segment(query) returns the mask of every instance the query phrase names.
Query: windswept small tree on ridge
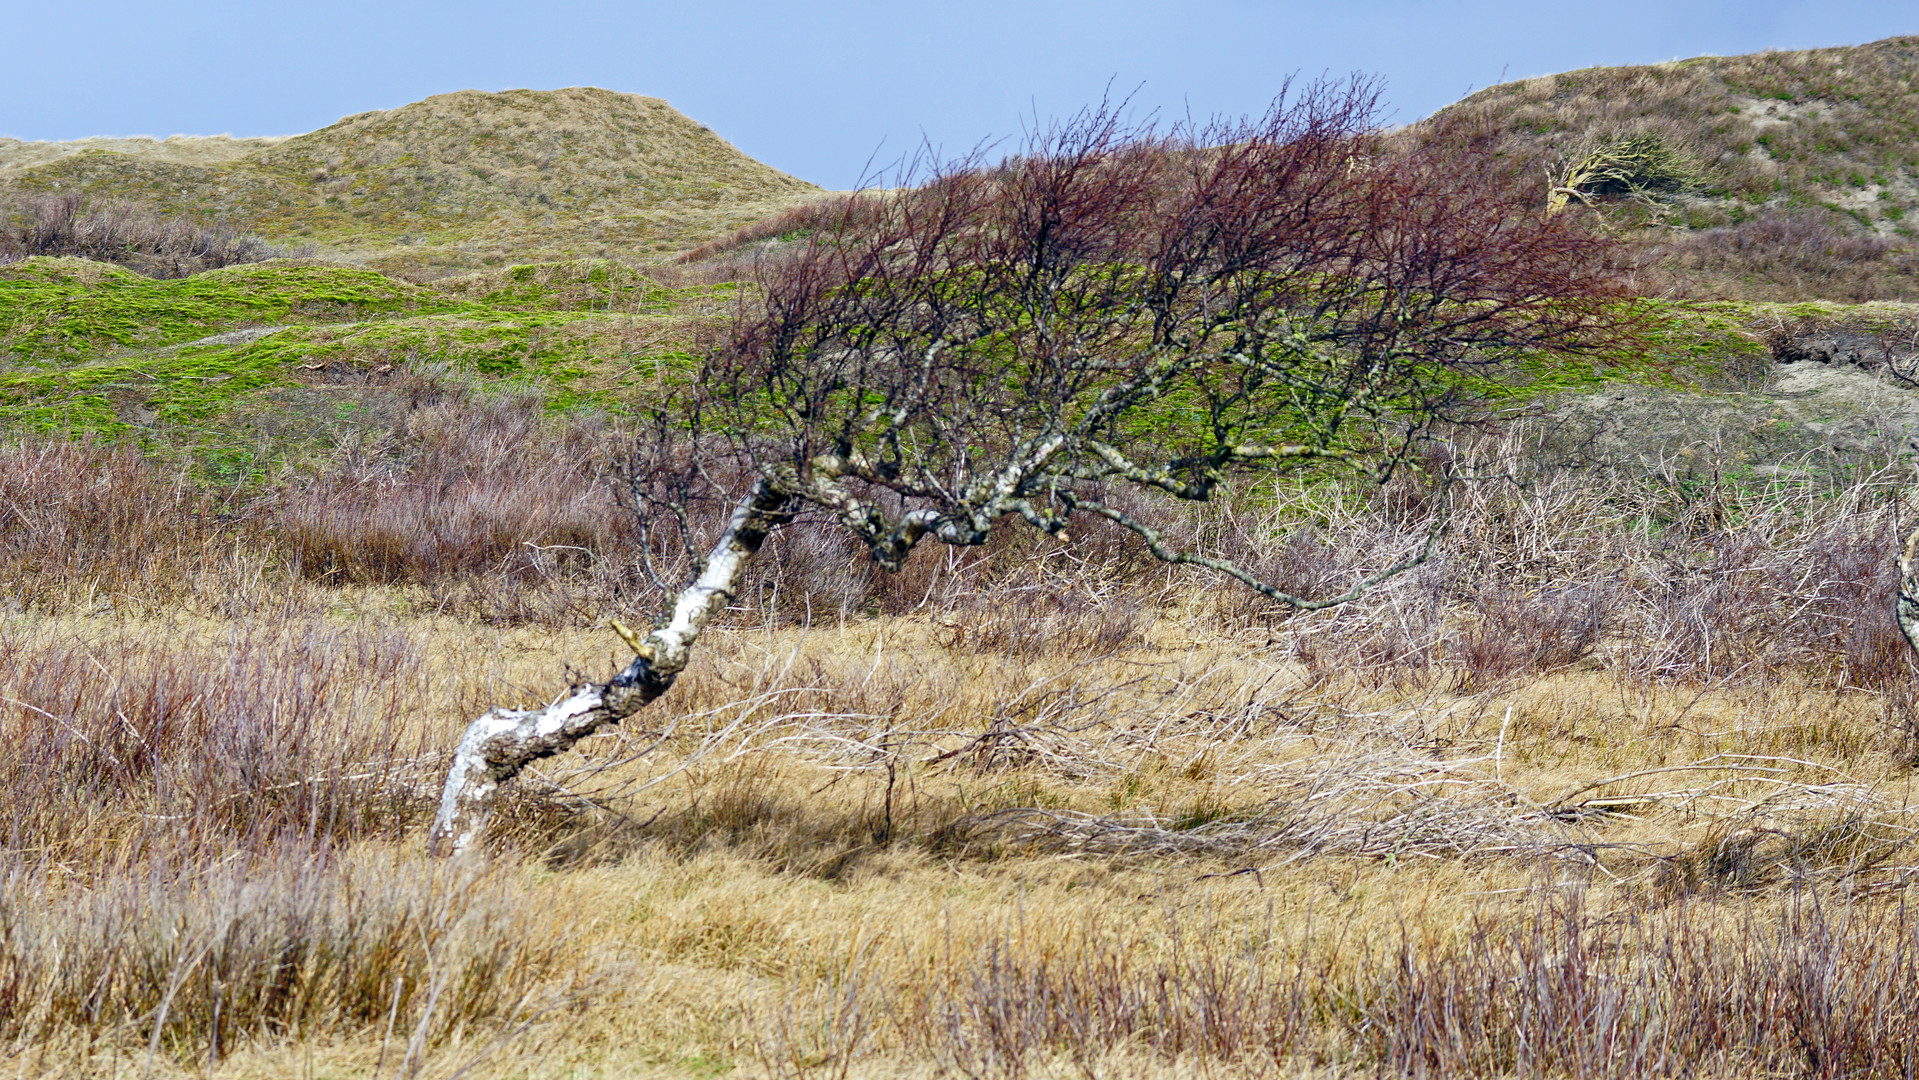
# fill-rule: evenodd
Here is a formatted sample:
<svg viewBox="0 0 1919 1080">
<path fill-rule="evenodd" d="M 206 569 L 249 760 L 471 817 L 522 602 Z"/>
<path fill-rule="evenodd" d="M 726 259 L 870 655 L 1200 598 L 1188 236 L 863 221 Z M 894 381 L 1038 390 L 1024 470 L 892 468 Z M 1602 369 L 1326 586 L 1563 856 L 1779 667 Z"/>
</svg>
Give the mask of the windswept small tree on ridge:
<svg viewBox="0 0 1919 1080">
<path fill-rule="evenodd" d="M 670 688 L 704 627 L 731 600 L 745 566 L 770 532 L 803 513 L 828 518 L 860 539 L 880 566 L 896 570 L 923 541 L 975 546 L 1014 522 L 1064 537 L 1078 516 L 1101 517 L 1133 533 L 1159 559 L 1205 567 L 1296 609 L 1336 606 L 1427 558 L 1444 517 L 1437 513 L 1423 543 L 1336 597 L 1295 597 L 1219 555 L 1178 547 L 1141 508 L 1207 500 L 1238 477 L 1350 475 L 1378 484 L 1419 463 L 1440 427 L 1470 419 L 1469 378 L 1539 354 L 1588 353 L 1610 342 L 1619 325 L 1606 244 L 1564 216 L 1541 216 L 1534 192 L 1502 183 L 1494 163 L 1461 149 L 1396 152 L 1373 127 L 1374 91 L 1360 81 L 1306 88 L 1255 120 L 1162 132 L 1128 125 L 1109 106 L 1085 112 L 995 164 L 973 159 L 929 168 L 919 183 L 849 197 L 835 221 L 784 257 L 766 259 L 729 335 L 711 351 L 664 433 L 682 466 L 635 477 L 640 506 L 655 534 L 695 535 L 684 495 L 710 475 L 742 476 L 723 529 L 661 626 L 643 637 L 620 628 L 637 655 L 624 671 L 536 710 L 495 709 L 473 722 L 457 748 L 431 838 L 435 851 L 458 852 L 479 841 L 494 794 L 521 769 L 634 712 Z M 1129 486 L 1148 498 L 1114 499 Z"/>
</svg>

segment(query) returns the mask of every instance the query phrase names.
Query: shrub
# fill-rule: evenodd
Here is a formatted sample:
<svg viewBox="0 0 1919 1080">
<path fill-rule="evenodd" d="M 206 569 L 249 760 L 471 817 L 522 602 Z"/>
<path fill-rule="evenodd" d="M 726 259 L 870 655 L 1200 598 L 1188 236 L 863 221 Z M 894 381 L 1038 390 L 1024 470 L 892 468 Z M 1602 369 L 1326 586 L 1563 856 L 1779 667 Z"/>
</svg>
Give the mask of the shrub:
<svg viewBox="0 0 1919 1080">
<path fill-rule="evenodd" d="M 0 205 L 0 263 L 35 256 L 69 256 L 119 264 L 155 278 L 178 278 L 229 265 L 310 253 L 310 249 L 292 251 L 276 247 L 259 237 L 221 224 L 204 225 L 121 201 L 92 204 L 75 193 L 36 196 Z"/>
</svg>

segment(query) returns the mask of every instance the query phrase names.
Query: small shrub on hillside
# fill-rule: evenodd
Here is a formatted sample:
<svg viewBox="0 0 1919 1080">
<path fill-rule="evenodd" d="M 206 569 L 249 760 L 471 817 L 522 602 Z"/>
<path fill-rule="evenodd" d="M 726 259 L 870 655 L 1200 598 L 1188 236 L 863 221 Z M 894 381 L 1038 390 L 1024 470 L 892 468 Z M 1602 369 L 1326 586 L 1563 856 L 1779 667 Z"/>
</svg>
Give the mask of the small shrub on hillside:
<svg viewBox="0 0 1919 1080">
<path fill-rule="evenodd" d="M 225 266 L 306 253 L 278 248 L 259 237 L 222 225 L 203 225 L 179 217 L 167 216 L 128 202 L 90 203 L 79 195 L 68 193 L 21 199 L 0 206 L 0 263 L 35 256 L 68 256 L 115 263 L 155 278 L 178 278 Z"/>
</svg>

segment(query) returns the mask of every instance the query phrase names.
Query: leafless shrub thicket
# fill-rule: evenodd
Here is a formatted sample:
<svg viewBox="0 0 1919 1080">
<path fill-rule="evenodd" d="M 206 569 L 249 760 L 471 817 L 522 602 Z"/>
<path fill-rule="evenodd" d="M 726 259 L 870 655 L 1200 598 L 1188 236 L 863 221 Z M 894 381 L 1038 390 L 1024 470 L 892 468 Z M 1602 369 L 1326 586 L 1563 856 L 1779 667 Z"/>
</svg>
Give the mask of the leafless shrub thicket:
<svg viewBox="0 0 1919 1080">
<path fill-rule="evenodd" d="M 88 1065 L 88 1050 L 137 1046 L 149 1072 L 155 1059 L 210 1070 L 231 1053 L 288 1039 L 364 1039 L 381 1044 L 381 1066 L 403 1076 L 414 1072 L 427 1054 L 465 1036 L 474 1042 L 457 1055 L 472 1061 L 485 1047 L 486 1036 L 557 1004 L 585 978 L 564 939 L 531 930 L 528 908 L 517 891 L 499 880 L 426 871 L 397 859 L 331 857 L 276 848 L 179 872 L 137 864 L 101 873 L 86 889 L 49 905 L 45 870 L 8 867 L 0 886 L 0 1038 L 23 1067 L 47 1075 Z"/>
<path fill-rule="evenodd" d="M 176 279 L 219 267 L 307 253 L 278 248 L 259 237 L 221 225 L 202 225 L 126 202 L 92 204 L 76 193 L 19 198 L 0 204 L 0 263 L 35 256 L 69 256 L 119 264 L 151 277 Z"/>
<path fill-rule="evenodd" d="M 424 587 L 435 606 L 500 620 L 564 622 L 581 617 L 582 582 L 600 586 L 603 594 L 618 592 L 609 570 L 635 542 L 630 518 L 618 512 L 606 468 L 611 439 L 602 421 L 590 417 L 550 423 L 537 397 L 468 398 L 457 393 L 409 410 L 383 438 L 350 448 L 338 462 L 256 510 L 300 577 L 331 584 L 406 584 Z"/>
<path fill-rule="evenodd" d="M 586 598 L 617 604 L 624 593 L 621 554 L 632 545 L 630 521 L 619 512 L 604 473 L 611 446 L 600 420 L 548 424 L 537 399 L 477 398 L 426 379 L 394 429 L 346 448 L 314 474 L 251 486 L 213 488 L 193 478 L 191 468 L 160 463 L 130 447 L 60 441 L 25 441 L 0 449 L 0 565 L 8 581 L 0 605 L 55 610 L 165 610 L 173 606 L 235 618 L 308 609 L 305 586 L 398 585 L 420 589 L 436 609 L 499 621 L 562 624 L 584 618 Z"/>
<path fill-rule="evenodd" d="M 1339 611 L 1294 618 L 1280 609 L 1229 601 L 1219 612 L 1229 625 L 1285 626 L 1298 657 L 1319 670 L 1380 678 L 1426 678 L 1453 671 L 1469 681 L 1554 670 L 1592 657 L 1646 680 L 1763 682 L 1805 676 L 1826 685 L 1884 691 L 1908 678 L 1910 659 L 1886 598 L 1893 595 L 1903 477 L 1890 471 L 1856 479 L 1736 484 L 1708 476 L 1611 476 L 1567 470 L 1461 487 L 1443 548 L 1429 564 Z M 1409 534 L 1378 506 L 1279 502 L 1266 524 L 1268 556 L 1302 574 L 1333 573 L 1327 587 L 1378 561 Z M 1304 513 L 1318 517 L 1315 527 L 1293 523 Z"/>
<path fill-rule="evenodd" d="M 1484 920 L 1459 948 L 1436 949 L 1407 933 L 1385 945 L 1333 940 L 1340 930 L 1285 930 L 1250 958 L 1238 938 L 1209 924 L 1206 909 L 1171 911 L 1131 932 L 1086 930 L 1070 945 L 1030 948 L 1023 926 L 1012 925 L 955 964 L 955 976 L 884 989 L 867 973 L 880 965 L 870 957 L 769 1011 L 761 1053 L 774 1071 L 791 1076 L 812 1063 L 851 1068 L 883 1046 L 901 1046 L 962 1076 L 1019 1078 L 1068 1067 L 1087 1074 L 1148 1061 L 1230 1067 L 1251 1075 L 1290 1075 L 1303 1068 L 1376 1071 L 1385 1075 L 1626 1077 L 1719 1075 L 1902 1076 L 1914 1070 L 1919 956 L 1908 914 L 1805 890 L 1778 909 L 1685 906 L 1658 918 L 1624 919 L 1588 912 L 1577 891 L 1544 890 L 1531 914 L 1512 921 Z"/>
<path fill-rule="evenodd" d="M 1919 252 L 1908 242 L 1844 226 L 1831 212 L 1815 211 L 1769 212 L 1741 223 L 1673 234 L 1645 246 L 1636 256 L 1650 292 L 1665 288 L 1679 295 L 1725 295 L 1754 300 L 1793 301 L 1812 297 L 1851 302 L 1911 298 L 1919 267 Z"/>
<path fill-rule="evenodd" d="M 60 440 L 20 442 L 0 448 L 0 582 L 0 609 L 26 607 L 48 610 L 140 609 L 174 606 L 225 616 L 266 614 L 292 598 L 272 577 L 269 554 L 238 527 L 242 509 L 230 490 L 212 490 L 187 473 L 144 456 L 136 448 Z"/>
<path fill-rule="evenodd" d="M 1260 632 L 1316 672 L 1375 681 L 1504 679 L 1586 663 L 1611 665 L 1639 680 L 1765 683 L 1790 676 L 1878 692 L 1902 686 L 1911 662 L 1888 607 L 1900 520 L 1899 476 L 1745 484 L 1673 473 L 1633 477 L 1565 471 L 1454 486 L 1450 521 L 1430 562 L 1340 610 L 1302 616 L 1199 570 L 1165 567 L 1129 531 L 1102 518 L 1072 519 L 1070 539 L 1000 532 L 978 547 L 922 553 L 893 574 L 874 568 L 862 544 L 831 523 L 802 520 L 774 534 L 742 586 L 736 619 L 798 626 L 872 615 L 924 615 L 954 647 L 1072 652 L 1127 647 L 1162 612 L 1197 594 L 1208 597 L 1194 634 Z M 552 421 L 531 399 L 427 398 L 385 437 L 351 449 L 316 476 L 245 496 L 205 487 L 130 450 L 75 443 L 21 443 L 0 453 L 2 603 L 51 611 L 180 604 L 222 615 L 305 610 L 302 589 L 371 584 L 415 589 L 428 608 L 501 622 L 571 626 L 656 605 L 634 517 L 618 507 L 628 485 L 604 467 L 618 434 L 595 420 Z M 1297 596 L 1336 593 L 1419 544 L 1434 512 L 1411 482 L 1376 492 L 1330 485 L 1302 489 L 1256 485 L 1169 515 L 1146 494 L 1123 495 L 1121 506 L 1162 515 L 1167 542 L 1219 552 Z M 1478 448 L 1485 469 L 1510 467 L 1516 443 Z M 654 562 L 652 572 L 672 579 L 684 566 Z"/>
<path fill-rule="evenodd" d="M 235 622 L 225 641 L 161 640 L 133 632 L 101 636 L 47 626 L 0 629 L 0 782 L 6 788 L 0 820 L 10 849 L 35 851 L 55 866 L 84 867 L 106 847 L 127 860 L 153 856 L 213 861 L 235 851 L 263 850 L 290 841 L 323 848 L 346 838 L 401 835 L 421 810 L 416 773 L 429 749 L 405 722 L 422 705 L 421 656 L 401 632 L 342 631 L 305 619 L 294 623 Z"/>
</svg>

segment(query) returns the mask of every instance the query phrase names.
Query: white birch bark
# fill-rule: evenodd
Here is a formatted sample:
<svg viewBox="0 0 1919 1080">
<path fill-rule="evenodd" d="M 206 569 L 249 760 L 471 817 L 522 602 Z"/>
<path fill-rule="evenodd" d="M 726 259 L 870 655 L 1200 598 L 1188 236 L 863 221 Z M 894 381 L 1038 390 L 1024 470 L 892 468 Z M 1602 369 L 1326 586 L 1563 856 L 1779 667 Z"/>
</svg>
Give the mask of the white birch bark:
<svg viewBox="0 0 1919 1080">
<path fill-rule="evenodd" d="M 1900 578 L 1895 610 L 1897 622 L 1906 639 L 1915 651 L 1919 651 L 1919 530 L 1915 530 L 1908 538 L 1898 562 Z"/>
<path fill-rule="evenodd" d="M 462 736 L 447 776 L 428 846 L 432 853 L 446 855 L 470 851 L 481 839 L 496 795 L 527 763 L 568 750 L 581 739 L 631 714 L 667 690 L 686 665 L 691 648 L 708 622 L 729 604 L 746 563 L 779 521 L 788 496 L 764 479 L 740 503 L 697 580 L 680 593 L 670 620 L 636 647 L 636 659 L 607 683 L 576 686 L 564 697 L 543 708 L 526 710 L 494 709 L 474 721 Z"/>
</svg>

